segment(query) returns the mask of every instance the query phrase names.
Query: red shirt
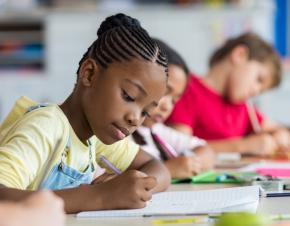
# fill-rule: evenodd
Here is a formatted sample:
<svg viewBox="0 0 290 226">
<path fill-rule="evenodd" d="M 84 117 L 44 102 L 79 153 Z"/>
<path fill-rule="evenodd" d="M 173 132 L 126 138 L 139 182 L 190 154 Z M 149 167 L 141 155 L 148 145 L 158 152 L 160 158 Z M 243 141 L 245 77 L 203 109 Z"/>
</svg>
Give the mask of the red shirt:
<svg viewBox="0 0 290 226">
<path fill-rule="evenodd" d="M 235 104 L 228 102 L 219 94 L 204 84 L 200 78 L 198 78 L 193 74 L 189 81 L 186 89 L 183 95 L 176 105 L 170 117 L 168 118 L 167 123 L 181 124 L 185 124 L 191 127 L 194 135 L 200 138 L 208 140 L 215 140 L 236 137 L 240 137 L 251 133 L 253 130 L 250 120 L 245 102 L 237 104 Z M 256 110 L 259 123 L 261 124 L 263 120 L 263 115 Z"/>
</svg>

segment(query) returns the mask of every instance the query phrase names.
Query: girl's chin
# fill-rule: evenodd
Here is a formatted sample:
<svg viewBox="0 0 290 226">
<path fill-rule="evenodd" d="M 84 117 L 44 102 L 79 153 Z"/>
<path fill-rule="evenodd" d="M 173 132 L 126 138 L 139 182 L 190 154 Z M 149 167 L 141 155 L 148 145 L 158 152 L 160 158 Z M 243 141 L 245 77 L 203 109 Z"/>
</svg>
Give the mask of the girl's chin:
<svg viewBox="0 0 290 226">
<path fill-rule="evenodd" d="M 244 102 L 249 98 L 245 97 L 234 97 L 230 98 L 227 98 L 227 101 L 234 104 L 239 104 Z"/>
</svg>

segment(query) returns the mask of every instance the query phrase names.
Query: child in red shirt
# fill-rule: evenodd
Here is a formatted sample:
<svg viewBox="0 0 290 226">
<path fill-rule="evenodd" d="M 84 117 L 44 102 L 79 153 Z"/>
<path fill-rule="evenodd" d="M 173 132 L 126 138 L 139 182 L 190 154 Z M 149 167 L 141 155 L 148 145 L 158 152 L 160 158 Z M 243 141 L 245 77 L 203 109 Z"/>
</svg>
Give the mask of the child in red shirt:
<svg viewBox="0 0 290 226">
<path fill-rule="evenodd" d="M 248 153 L 262 155 L 271 155 L 276 149 L 286 149 L 290 143 L 290 137 L 288 132 L 275 123 L 264 117 L 254 108 L 254 113 L 263 133 L 252 134 L 254 131 L 249 115 L 249 110 L 246 103 L 248 99 L 274 87 L 278 86 L 281 80 L 281 66 L 279 57 L 273 48 L 258 36 L 252 33 L 246 33 L 236 38 L 230 39 L 220 48 L 214 53 L 210 60 L 210 69 L 206 76 L 199 78 L 194 75 L 190 79 L 185 93 L 176 105 L 174 110 L 167 122 L 175 128 L 186 133 L 208 140 L 210 145 L 217 151 L 237 151 L 241 153 Z"/>
</svg>

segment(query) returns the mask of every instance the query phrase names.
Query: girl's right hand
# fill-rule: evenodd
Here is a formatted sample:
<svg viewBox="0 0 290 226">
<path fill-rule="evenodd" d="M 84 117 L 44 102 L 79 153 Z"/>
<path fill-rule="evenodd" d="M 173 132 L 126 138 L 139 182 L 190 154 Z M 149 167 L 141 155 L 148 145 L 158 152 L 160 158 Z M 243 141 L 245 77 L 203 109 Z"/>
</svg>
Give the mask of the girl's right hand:
<svg viewBox="0 0 290 226">
<path fill-rule="evenodd" d="M 98 184 L 103 183 L 112 179 L 116 177 L 118 175 L 114 174 L 105 172 L 105 173 L 99 176 L 92 181 L 91 184 Z"/>
<path fill-rule="evenodd" d="M 157 181 L 155 177 L 148 176 L 144 173 L 140 171 L 134 170 L 129 170 L 104 183 L 91 185 L 92 186 L 96 186 L 96 189 L 98 192 L 97 196 L 102 199 L 102 209 L 123 209 L 142 208 L 146 206 L 146 202 L 152 198 L 152 189 L 157 185 Z M 92 199 L 92 197 L 89 198 Z"/>
<path fill-rule="evenodd" d="M 199 173 L 202 171 L 202 167 L 201 160 L 196 156 L 179 156 L 176 158 L 167 160 L 165 163 L 166 166 L 169 170 L 171 174 L 172 178 L 185 178 L 190 177 Z"/>
<path fill-rule="evenodd" d="M 23 201 L 21 204 L 23 211 L 22 211 L 25 216 L 26 221 L 22 222 L 27 224 L 27 226 L 40 226 L 38 225 L 45 226 L 65 226 L 65 219 L 64 204 L 62 200 L 55 195 L 50 191 L 40 191 L 34 194 L 33 194 Z"/>
</svg>

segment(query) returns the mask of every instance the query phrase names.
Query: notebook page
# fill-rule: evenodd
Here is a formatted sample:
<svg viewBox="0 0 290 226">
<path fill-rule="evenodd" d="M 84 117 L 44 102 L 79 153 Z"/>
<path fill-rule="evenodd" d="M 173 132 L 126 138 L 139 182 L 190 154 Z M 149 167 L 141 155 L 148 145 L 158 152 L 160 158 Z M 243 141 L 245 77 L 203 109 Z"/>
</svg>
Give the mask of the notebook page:
<svg viewBox="0 0 290 226">
<path fill-rule="evenodd" d="M 77 217 L 137 217 L 154 214 L 182 214 L 215 213 L 229 211 L 235 211 L 236 209 L 246 211 L 253 211 L 252 207 L 248 210 L 249 204 L 254 204 L 259 202 L 259 186 L 248 186 L 246 187 L 238 187 L 199 191 L 180 191 L 164 192 L 153 195 L 152 199 L 145 208 L 141 209 L 123 210 L 90 211 L 77 214 Z M 257 203 L 254 207 L 257 208 Z M 245 208 L 241 207 L 245 206 Z"/>
</svg>

